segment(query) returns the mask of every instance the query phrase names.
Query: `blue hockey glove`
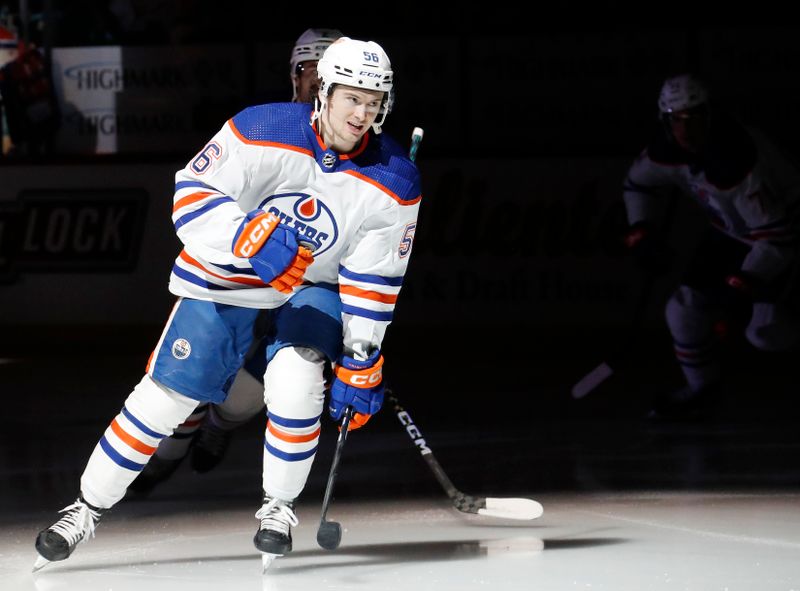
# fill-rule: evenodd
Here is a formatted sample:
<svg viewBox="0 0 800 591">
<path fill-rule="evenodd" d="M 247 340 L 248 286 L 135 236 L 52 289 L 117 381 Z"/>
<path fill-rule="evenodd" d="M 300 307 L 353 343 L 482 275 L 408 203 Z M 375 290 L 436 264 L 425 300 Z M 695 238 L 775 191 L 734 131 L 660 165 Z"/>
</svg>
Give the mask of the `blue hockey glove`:
<svg viewBox="0 0 800 591">
<path fill-rule="evenodd" d="M 367 360 L 360 361 L 348 356 L 341 356 L 334 367 L 335 378 L 331 387 L 331 395 L 329 409 L 330 416 L 336 420 L 340 420 L 347 407 L 353 407 L 355 413 L 349 425 L 349 430 L 356 429 L 364 425 L 374 413 L 378 412 L 382 406 L 384 395 L 384 386 L 382 382 L 382 368 L 384 360 L 378 349 Z"/>
<path fill-rule="evenodd" d="M 254 270 L 265 283 L 269 284 L 283 292 L 291 292 L 291 286 L 301 283 L 305 269 L 313 259 L 305 248 L 298 258 L 299 248 L 296 230 L 280 223 L 280 218 L 274 214 L 258 209 L 248 213 L 238 228 L 233 240 L 232 249 L 233 254 L 240 257 L 248 258 Z M 292 279 L 287 282 L 287 271 L 291 271 L 288 276 Z"/>
</svg>

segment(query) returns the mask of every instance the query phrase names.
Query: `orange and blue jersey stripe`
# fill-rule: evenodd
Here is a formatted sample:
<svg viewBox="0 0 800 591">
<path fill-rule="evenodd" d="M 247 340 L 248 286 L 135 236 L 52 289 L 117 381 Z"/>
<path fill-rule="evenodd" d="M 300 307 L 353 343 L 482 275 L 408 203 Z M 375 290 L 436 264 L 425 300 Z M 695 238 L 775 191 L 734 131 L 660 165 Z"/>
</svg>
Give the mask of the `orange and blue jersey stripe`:
<svg viewBox="0 0 800 591">
<path fill-rule="evenodd" d="M 213 187 L 199 181 L 181 181 L 175 184 L 175 195 L 173 209 L 173 222 L 176 230 L 213 209 L 224 203 L 231 203 L 235 201 Z M 187 194 L 181 193 L 186 189 L 199 189 Z M 199 203 L 203 205 L 198 207 Z"/>
<path fill-rule="evenodd" d="M 342 301 L 342 309 L 345 313 L 378 321 L 390 322 L 393 317 L 393 312 L 404 277 L 389 277 L 371 274 L 358 273 L 340 265 L 339 269 L 340 287 L 340 294 Z"/>
</svg>

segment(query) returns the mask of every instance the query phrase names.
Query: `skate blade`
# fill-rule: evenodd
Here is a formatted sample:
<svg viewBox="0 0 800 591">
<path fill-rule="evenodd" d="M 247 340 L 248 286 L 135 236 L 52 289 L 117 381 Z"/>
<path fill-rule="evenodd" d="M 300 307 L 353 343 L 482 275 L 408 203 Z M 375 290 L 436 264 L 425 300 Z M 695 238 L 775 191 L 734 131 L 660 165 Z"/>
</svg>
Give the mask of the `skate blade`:
<svg viewBox="0 0 800 591">
<path fill-rule="evenodd" d="M 275 559 L 280 556 L 284 556 L 282 554 L 278 554 L 262 553 L 262 574 L 266 573 L 269 568 Z"/>
<path fill-rule="evenodd" d="M 31 572 L 34 573 L 38 571 L 50 563 L 50 561 L 40 555 L 37 558 L 35 562 Z"/>
</svg>

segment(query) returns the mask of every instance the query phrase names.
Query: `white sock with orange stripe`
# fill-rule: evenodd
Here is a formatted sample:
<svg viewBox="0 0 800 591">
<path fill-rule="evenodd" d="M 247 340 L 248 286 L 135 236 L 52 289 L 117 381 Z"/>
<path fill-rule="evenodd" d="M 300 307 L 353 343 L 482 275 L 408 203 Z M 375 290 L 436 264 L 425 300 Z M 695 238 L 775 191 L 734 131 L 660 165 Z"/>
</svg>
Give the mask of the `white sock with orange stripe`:
<svg viewBox="0 0 800 591">
<path fill-rule="evenodd" d="M 93 451 L 81 478 L 81 492 L 84 499 L 95 507 L 109 508 L 122 499 L 128 487 L 152 456 L 160 442 L 188 417 L 197 406 L 198 402 L 161 385 L 146 375 L 128 397 L 122 410 L 111 423 Z"/>
<path fill-rule="evenodd" d="M 304 488 L 316 453 L 320 430 L 320 422 L 324 401 L 324 385 L 323 372 L 326 358 L 311 348 L 287 347 L 278 351 L 268 366 L 265 376 L 265 385 L 268 413 L 268 421 L 264 439 L 263 482 L 264 491 L 271 496 L 290 501 L 296 498 Z"/>
</svg>

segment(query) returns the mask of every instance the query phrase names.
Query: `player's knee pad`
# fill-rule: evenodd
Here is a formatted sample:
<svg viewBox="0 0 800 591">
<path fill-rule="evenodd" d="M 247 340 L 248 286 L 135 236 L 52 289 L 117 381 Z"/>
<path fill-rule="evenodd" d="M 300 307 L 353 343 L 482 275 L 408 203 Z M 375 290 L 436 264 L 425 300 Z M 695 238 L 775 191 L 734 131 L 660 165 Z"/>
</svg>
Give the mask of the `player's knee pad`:
<svg viewBox="0 0 800 591">
<path fill-rule="evenodd" d="M 161 434 L 168 435 L 189 416 L 198 404 L 197 400 L 185 396 L 161 384 L 146 374 L 125 401 L 125 408 L 139 421 L 151 430 Z"/>
<path fill-rule="evenodd" d="M 323 372 L 327 357 L 313 348 L 288 346 L 280 349 L 273 357 L 266 369 L 264 385 L 266 403 L 270 413 L 289 418 L 304 419 L 315 417 L 321 414 L 324 401 L 324 385 Z"/>
<path fill-rule="evenodd" d="M 264 385 L 242 367 L 238 372 L 225 400 L 216 406 L 215 411 L 225 420 L 237 422 L 246 421 L 260 412 L 264 405 Z"/>
<path fill-rule="evenodd" d="M 667 325 L 675 341 L 692 342 L 705 339 L 712 333 L 712 319 L 708 310 L 709 300 L 700 292 L 688 286 L 679 286 L 668 300 L 665 307 L 665 316 Z"/>
<path fill-rule="evenodd" d="M 798 328 L 796 319 L 779 304 L 764 302 L 756 302 L 753 306 L 752 315 L 745 332 L 747 340 L 756 348 L 766 351 L 781 351 L 789 349 L 795 345 L 798 339 Z"/>
</svg>

